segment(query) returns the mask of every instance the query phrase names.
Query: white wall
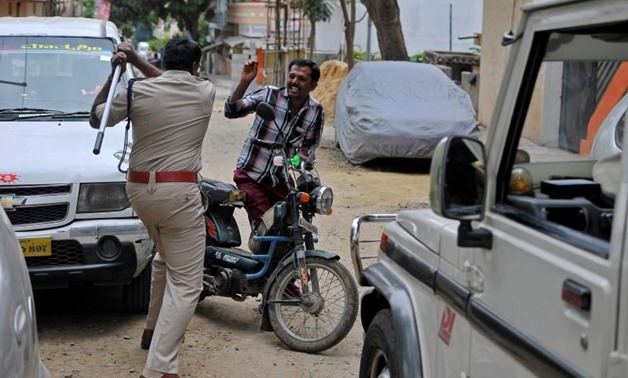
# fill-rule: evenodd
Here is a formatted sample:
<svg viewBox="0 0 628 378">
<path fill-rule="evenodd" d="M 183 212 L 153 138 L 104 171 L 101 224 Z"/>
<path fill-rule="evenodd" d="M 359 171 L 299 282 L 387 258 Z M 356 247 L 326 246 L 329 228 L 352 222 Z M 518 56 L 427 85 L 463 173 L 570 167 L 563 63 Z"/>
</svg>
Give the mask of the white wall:
<svg viewBox="0 0 628 378">
<path fill-rule="evenodd" d="M 520 7 L 534 0 L 485 0 L 482 35 L 482 42 L 483 46 L 480 69 L 480 88 L 478 114 L 478 122 L 483 125 L 489 125 L 492 114 L 510 51 L 510 46 L 505 47 L 501 45 L 503 34 L 509 30 L 516 30 L 521 14 Z"/>
<path fill-rule="evenodd" d="M 468 52 L 473 44 L 473 39 L 458 40 L 459 37 L 469 36 L 482 31 L 482 0 L 397 0 L 400 9 L 401 23 L 409 56 L 425 50 L 449 50 L 450 38 L 450 4 L 452 5 L 451 30 L 451 38 L 452 50 Z M 316 23 L 316 47 L 317 51 L 336 52 L 344 47 L 344 29 L 342 12 L 337 3 L 330 23 Z M 354 40 L 355 50 L 367 51 L 367 16 L 356 25 L 356 35 Z M 371 35 L 371 53 L 379 52 L 376 31 L 373 24 Z M 356 0 L 356 20 L 360 19 L 366 14 L 366 9 L 360 2 Z"/>
</svg>

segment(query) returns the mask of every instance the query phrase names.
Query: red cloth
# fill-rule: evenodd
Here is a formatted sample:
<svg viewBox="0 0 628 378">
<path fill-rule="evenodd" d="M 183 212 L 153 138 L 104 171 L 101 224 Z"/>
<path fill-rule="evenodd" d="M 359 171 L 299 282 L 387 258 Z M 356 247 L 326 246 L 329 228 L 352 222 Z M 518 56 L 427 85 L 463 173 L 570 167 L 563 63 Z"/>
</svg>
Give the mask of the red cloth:
<svg viewBox="0 0 628 378">
<path fill-rule="evenodd" d="M 235 169 L 233 179 L 237 187 L 241 190 L 246 193 L 247 198 L 245 208 L 249 217 L 249 221 L 255 220 L 259 220 L 265 212 L 277 202 L 286 198 L 289 192 L 289 189 L 286 184 L 282 182 L 273 187 L 270 180 L 259 183 L 252 179 L 243 171 L 239 169 Z"/>
</svg>

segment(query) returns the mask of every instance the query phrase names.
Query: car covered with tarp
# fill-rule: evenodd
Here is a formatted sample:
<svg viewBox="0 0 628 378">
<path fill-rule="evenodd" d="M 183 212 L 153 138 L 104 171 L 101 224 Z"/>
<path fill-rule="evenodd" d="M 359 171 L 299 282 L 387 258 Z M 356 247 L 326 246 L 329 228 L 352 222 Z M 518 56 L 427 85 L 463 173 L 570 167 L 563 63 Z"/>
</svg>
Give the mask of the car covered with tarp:
<svg viewBox="0 0 628 378">
<path fill-rule="evenodd" d="M 442 70 L 433 65 L 420 63 L 393 61 L 378 61 L 376 62 L 361 62 L 352 69 L 340 88 L 335 105 L 335 134 L 337 143 L 348 160 L 354 164 L 360 164 L 379 158 L 397 158 L 430 159 L 437 143 L 445 136 L 456 135 L 479 137 L 480 133 L 473 106 L 468 94 L 454 83 Z"/>
</svg>

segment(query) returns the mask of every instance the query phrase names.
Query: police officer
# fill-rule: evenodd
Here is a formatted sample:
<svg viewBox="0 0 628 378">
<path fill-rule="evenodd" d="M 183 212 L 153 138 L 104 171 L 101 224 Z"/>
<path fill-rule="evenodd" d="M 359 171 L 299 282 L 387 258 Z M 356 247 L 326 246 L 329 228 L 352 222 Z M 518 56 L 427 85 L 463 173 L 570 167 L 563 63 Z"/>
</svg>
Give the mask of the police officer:
<svg viewBox="0 0 628 378">
<path fill-rule="evenodd" d="M 133 84 L 129 113 L 132 125 L 133 146 L 130 154 L 126 189 L 130 201 L 154 241 L 157 251 L 152 263 L 151 298 L 141 346 L 150 347 L 142 377 L 149 378 L 164 377 L 169 378 L 178 377 L 179 361 L 179 349 L 186 328 L 194 313 L 202 287 L 205 234 L 203 218 L 203 207 L 197 173 L 201 170 L 201 148 L 211 115 L 216 90 L 212 83 L 199 77 L 201 51 L 198 44 L 186 38 L 173 38 L 166 45 L 163 59 L 164 73 L 139 57 L 129 44 L 122 44 L 112 59 L 112 71 L 118 65 L 125 67 L 127 62 L 133 64 L 148 78 Z M 127 90 L 117 94 L 112 101 L 108 126 L 114 126 L 127 116 Z M 112 80 L 111 74 L 93 104 L 90 121 L 92 127 L 98 128 Z"/>
</svg>

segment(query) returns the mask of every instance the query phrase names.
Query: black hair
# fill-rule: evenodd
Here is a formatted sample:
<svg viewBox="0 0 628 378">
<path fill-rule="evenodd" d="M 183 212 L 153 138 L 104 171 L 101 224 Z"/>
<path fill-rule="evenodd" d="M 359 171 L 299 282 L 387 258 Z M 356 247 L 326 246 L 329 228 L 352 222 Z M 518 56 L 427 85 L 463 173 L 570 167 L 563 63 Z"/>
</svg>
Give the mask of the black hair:
<svg viewBox="0 0 628 378">
<path fill-rule="evenodd" d="M 185 37 L 174 37 L 168 41 L 165 47 L 163 59 L 163 65 L 165 70 L 180 70 L 192 72 L 193 64 L 200 62 L 201 54 L 201 50 L 199 44 Z"/>
<path fill-rule="evenodd" d="M 298 58 L 293 60 L 289 63 L 288 70 L 290 70 L 293 66 L 304 67 L 309 67 L 312 73 L 311 78 L 313 83 L 319 82 L 320 74 L 320 69 L 317 63 L 311 60 Z"/>
</svg>

